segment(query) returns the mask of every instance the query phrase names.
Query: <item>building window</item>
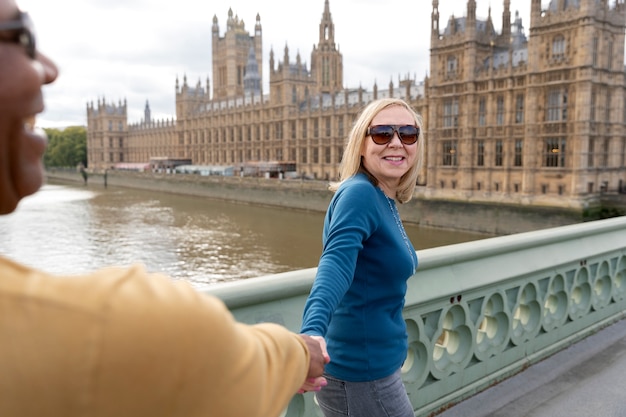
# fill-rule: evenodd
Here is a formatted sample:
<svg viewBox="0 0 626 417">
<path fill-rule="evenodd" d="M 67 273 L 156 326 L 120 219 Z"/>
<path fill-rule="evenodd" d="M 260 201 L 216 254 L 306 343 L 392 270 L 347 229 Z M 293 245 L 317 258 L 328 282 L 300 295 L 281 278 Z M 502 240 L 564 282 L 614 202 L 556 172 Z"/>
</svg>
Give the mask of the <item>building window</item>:
<svg viewBox="0 0 626 417">
<path fill-rule="evenodd" d="M 590 111 L 590 119 L 592 122 L 596 121 L 596 93 L 594 90 L 591 94 Z"/>
<path fill-rule="evenodd" d="M 598 38 L 594 36 L 592 43 L 592 63 L 593 67 L 597 67 L 598 55 L 598 51 L 599 45 Z"/>
<path fill-rule="evenodd" d="M 501 140 L 496 140 L 495 145 L 495 166 L 503 166 L 503 141 Z"/>
<path fill-rule="evenodd" d="M 341 137 L 344 135 L 344 120 L 343 116 L 338 116 L 338 121 L 337 119 L 338 125 L 338 136 Z"/>
<path fill-rule="evenodd" d="M 478 122 L 479 126 L 485 126 L 486 122 L 486 99 L 484 98 L 480 98 L 479 101 L 478 118 Z"/>
<path fill-rule="evenodd" d="M 610 143 L 610 140 L 606 137 L 603 142 L 602 158 L 601 167 L 604 168 L 608 168 L 609 164 Z"/>
<path fill-rule="evenodd" d="M 545 140 L 544 166 L 549 167 L 565 167 L 565 154 L 566 138 L 550 138 Z"/>
<path fill-rule="evenodd" d="M 588 146 L 587 163 L 588 167 L 590 168 L 594 167 L 594 163 L 595 155 L 594 156 L 595 150 L 595 139 L 593 138 L 589 138 Z"/>
<path fill-rule="evenodd" d="M 313 120 L 313 136 L 314 138 L 318 138 L 319 136 L 319 121 L 317 118 Z"/>
<path fill-rule="evenodd" d="M 565 38 L 562 35 L 558 35 L 553 39 L 552 48 L 552 58 L 558 60 L 565 58 L 566 44 Z"/>
<path fill-rule="evenodd" d="M 519 93 L 516 97 L 516 106 L 515 119 L 515 123 L 518 124 L 523 123 L 524 119 L 524 95 Z"/>
<path fill-rule="evenodd" d="M 548 101 L 546 110 L 547 112 L 546 120 L 550 122 L 563 121 L 567 121 L 567 105 L 568 97 L 566 89 L 552 89 L 548 94 Z"/>
<path fill-rule="evenodd" d="M 514 162 L 514 166 L 519 167 L 523 166 L 523 140 L 517 139 L 519 140 L 515 140 L 515 147 Z"/>
<path fill-rule="evenodd" d="M 610 41 L 608 46 L 607 67 L 610 71 L 612 69 L 613 55 L 614 54 L 613 47 L 614 46 L 613 41 Z"/>
<path fill-rule="evenodd" d="M 324 118 L 325 124 L 325 135 L 326 137 L 330 137 L 331 135 L 331 119 L 330 117 L 326 117 Z"/>
<path fill-rule="evenodd" d="M 497 97 L 496 116 L 496 122 L 498 126 L 500 126 L 504 124 L 504 98 L 503 96 L 499 96 Z"/>
<path fill-rule="evenodd" d="M 328 146 L 324 148 L 325 156 L 325 162 L 326 164 L 330 164 L 331 162 L 331 147 Z"/>
<path fill-rule="evenodd" d="M 485 149 L 485 145 L 484 140 L 478 140 L 477 143 L 477 166 L 484 166 Z"/>
<path fill-rule="evenodd" d="M 296 139 L 296 122 L 294 121 L 290 121 L 290 127 L 291 135 L 291 139 Z"/>
<path fill-rule="evenodd" d="M 329 86 L 330 84 L 330 67 L 329 58 L 327 57 L 323 57 L 322 60 L 322 85 L 325 86 Z"/>
<path fill-rule="evenodd" d="M 447 66 L 446 70 L 448 75 L 452 75 L 456 74 L 458 65 L 457 62 L 457 58 L 453 56 L 449 56 L 447 60 Z"/>
<path fill-rule="evenodd" d="M 443 120 L 445 128 L 449 128 L 458 127 L 458 117 L 459 111 L 458 100 L 454 99 L 444 101 L 444 116 Z"/>
<path fill-rule="evenodd" d="M 606 95 L 605 114 L 605 122 L 609 123 L 611 118 L 611 92 L 609 91 L 608 90 Z"/>
<path fill-rule="evenodd" d="M 443 149 L 443 160 L 442 162 L 444 166 L 457 166 L 457 145 L 456 141 L 452 140 L 447 140 L 442 142 Z"/>
<path fill-rule="evenodd" d="M 307 120 L 303 120 L 302 123 L 302 137 L 303 139 L 307 139 Z"/>
</svg>

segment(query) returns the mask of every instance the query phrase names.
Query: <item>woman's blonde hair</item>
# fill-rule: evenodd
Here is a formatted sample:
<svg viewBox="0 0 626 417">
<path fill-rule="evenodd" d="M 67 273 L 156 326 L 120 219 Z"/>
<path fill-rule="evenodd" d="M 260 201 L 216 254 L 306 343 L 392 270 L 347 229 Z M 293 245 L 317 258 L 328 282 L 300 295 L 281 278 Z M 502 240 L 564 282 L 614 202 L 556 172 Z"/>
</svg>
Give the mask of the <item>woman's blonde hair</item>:
<svg viewBox="0 0 626 417">
<path fill-rule="evenodd" d="M 378 185 L 378 180 L 366 170 L 362 163 L 361 154 L 367 134 L 367 130 L 375 116 L 382 110 L 392 106 L 401 106 L 414 116 L 416 126 L 420 129 L 417 145 L 416 162 L 401 178 L 396 194 L 396 199 L 401 203 L 405 203 L 411 200 L 417 182 L 417 178 L 421 170 L 424 157 L 424 143 L 422 118 L 410 105 L 400 98 L 384 98 L 373 101 L 366 105 L 355 122 L 346 142 L 340 167 L 339 181 L 331 183 L 329 187 L 330 191 L 336 191 L 343 182 L 360 172 L 366 173 L 374 185 Z"/>
</svg>

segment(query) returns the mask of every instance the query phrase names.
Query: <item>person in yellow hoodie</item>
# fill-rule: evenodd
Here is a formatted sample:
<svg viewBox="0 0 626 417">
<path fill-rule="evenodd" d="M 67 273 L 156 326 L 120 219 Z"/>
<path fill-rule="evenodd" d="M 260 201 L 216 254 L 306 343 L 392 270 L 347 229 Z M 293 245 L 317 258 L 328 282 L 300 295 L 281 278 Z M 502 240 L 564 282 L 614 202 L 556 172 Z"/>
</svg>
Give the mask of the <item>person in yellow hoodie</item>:
<svg viewBox="0 0 626 417">
<path fill-rule="evenodd" d="M 84 276 L 60 277 L 27 267 L 0 256 L 0 417 L 37 417 L 108 416 L 113 417 L 278 416 L 296 392 L 319 390 L 325 383 L 322 372 L 329 359 L 323 343 L 304 335 L 295 334 L 276 324 L 248 325 L 236 322 L 220 299 L 199 293 L 186 283 L 176 282 L 163 275 L 147 273 L 141 266 L 106 268 Z M 45 134 L 34 128 L 34 117 L 45 108 L 41 87 L 54 81 L 59 73 L 55 64 L 37 50 L 29 16 L 20 10 L 14 0 L 0 0 L 0 215 L 13 212 L 22 198 L 37 191 L 43 182 L 42 156 L 46 146 Z"/>
</svg>

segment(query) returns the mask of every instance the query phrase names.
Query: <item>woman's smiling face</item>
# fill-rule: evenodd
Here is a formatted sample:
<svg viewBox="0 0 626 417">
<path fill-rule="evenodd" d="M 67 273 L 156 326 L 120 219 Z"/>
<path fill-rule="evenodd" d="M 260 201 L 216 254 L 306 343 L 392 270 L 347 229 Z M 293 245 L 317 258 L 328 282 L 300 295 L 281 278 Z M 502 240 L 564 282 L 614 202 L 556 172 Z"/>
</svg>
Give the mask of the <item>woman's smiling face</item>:
<svg viewBox="0 0 626 417">
<path fill-rule="evenodd" d="M 395 132 L 389 144 L 377 145 L 369 136 L 365 139 L 361 153 L 363 166 L 372 175 L 379 181 L 379 186 L 389 198 L 395 198 L 398 185 L 401 178 L 416 162 L 417 154 L 417 143 L 406 145 L 402 143 L 398 136 Z M 410 112 L 402 106 L 394 105 L 381 110 L 373 119 L 370 126 L 383 125 L 415 125 L 415 120 Z"/>
</svg>

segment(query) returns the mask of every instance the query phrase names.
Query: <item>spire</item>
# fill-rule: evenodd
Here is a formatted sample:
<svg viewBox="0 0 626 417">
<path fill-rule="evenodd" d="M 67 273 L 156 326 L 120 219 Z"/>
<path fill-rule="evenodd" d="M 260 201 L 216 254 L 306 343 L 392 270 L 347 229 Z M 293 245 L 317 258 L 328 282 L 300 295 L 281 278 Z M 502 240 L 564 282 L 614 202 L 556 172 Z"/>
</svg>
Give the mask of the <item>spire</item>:
<svg viewBox="0 0 626 417">
<path fill-rule="evenodd" d="M 255 36 L 261 36 L 262 30 L 261 22 L 260 20 L 260 16 L 257 12 L 256 18 L 255 29 Z"/>
<path fill-rule="evenodd" d="M 438 0 L 433 0 L 432 3 L 431 24 L 431 38 L 434 39 L 438 38 L 439 34 L 439 21 Z"/>
<path fill-rule="evenodd" d="M 261 92 L 261 77 L 259 73 L 257 60 L 256 59 L 255 49 L 253 45 L 251 45 L 249 50 L 247 63 L 246 68 L 246 73 L 243 80 L 244 84 L 244 94 L 247 95 L 258 96 Z"/>
<path fill-rule="evenodd" d="M 151 122 L 151 113 L 148 100 L 146 100 L 146 103 L 144 111 L 144 123 L 146 124 L 150 124 Z"/>
<path fill-rule="evenodd" d="M 333 24 L 329 6 L 329 0 L 325 0 L 324 13 L 323 11 L 322 19 L 319 26 L 319 44 L 334 44 L 334 24 Z"/>
<path fill-rule="evenodd" d="M 474 0 L 468 0 L 467 5 L 467 13 L 468 23 L 475 22 L 476 20 L 476 1 Z"/>
<path fill-rule="evenodd" d="M 504 39 L 509 39 L 511 35 L 511 21 L 510 4 L 510 0 L 504 0 L 504 4 L 502 18 L 502 35 Z"/>
</svg>

